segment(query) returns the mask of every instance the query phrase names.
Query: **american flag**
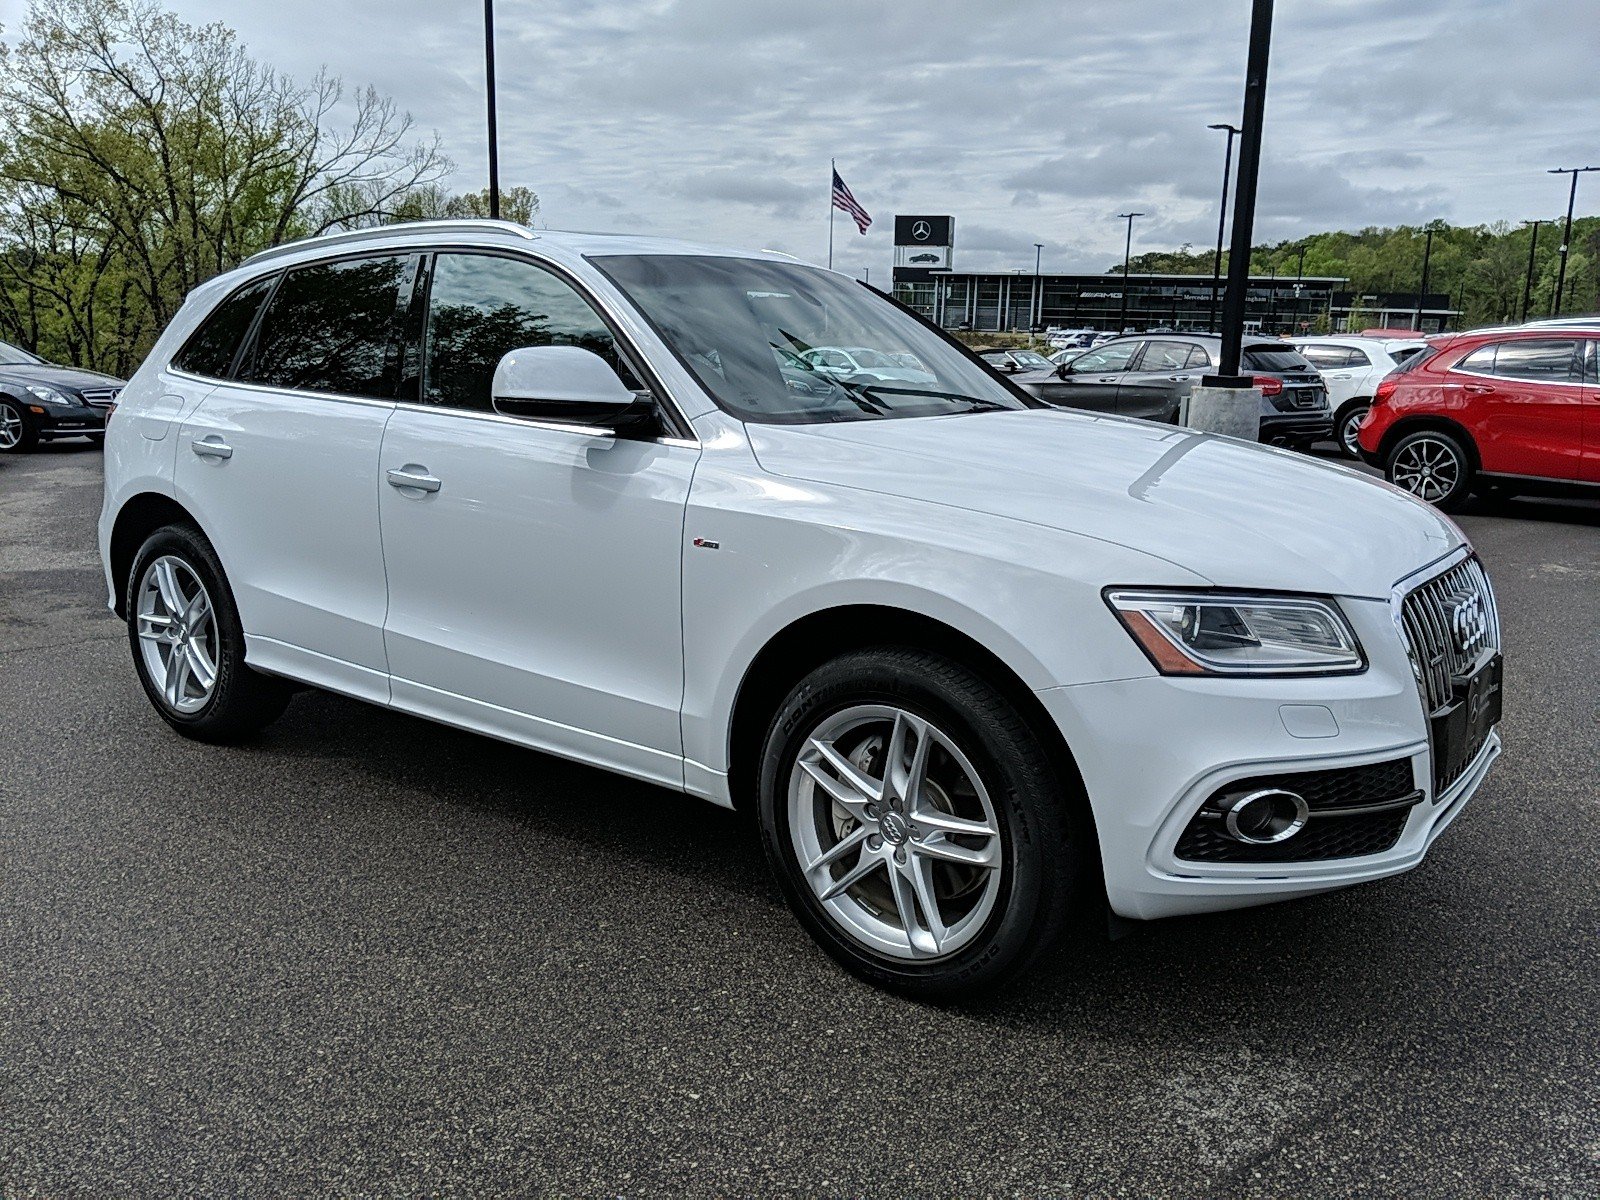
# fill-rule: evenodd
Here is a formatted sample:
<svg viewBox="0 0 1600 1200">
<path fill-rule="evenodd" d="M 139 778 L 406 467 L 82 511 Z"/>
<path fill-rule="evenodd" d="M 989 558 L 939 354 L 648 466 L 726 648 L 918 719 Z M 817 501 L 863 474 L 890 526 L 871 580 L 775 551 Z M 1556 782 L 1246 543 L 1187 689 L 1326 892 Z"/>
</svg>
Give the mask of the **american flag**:
<svg viewBox="0 0 1600 1200">
<path fill-rule="evenodd" d="M 832 199 L 833 207 L 847 212 L 855 222 L 860 233 L 864 235 L 872 222 L 872 218 L 854 197 L 835 169 L 832 173 Z"/>
</svg>

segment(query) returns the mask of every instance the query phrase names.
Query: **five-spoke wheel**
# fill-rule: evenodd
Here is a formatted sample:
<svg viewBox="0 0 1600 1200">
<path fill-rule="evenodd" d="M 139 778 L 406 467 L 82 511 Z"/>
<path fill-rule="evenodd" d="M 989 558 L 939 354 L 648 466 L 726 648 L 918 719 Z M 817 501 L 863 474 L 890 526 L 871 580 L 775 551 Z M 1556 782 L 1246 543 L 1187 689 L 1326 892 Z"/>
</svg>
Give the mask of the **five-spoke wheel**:
<svg viewBox="0 0 1600 1200">
<path fill-rule="evenodd" d="M 146 668 L 164 703 L 177 713 L 193 713 L 206 706 L 217 682 L 218 634 L 213 601 L 193 569 L 180 558 L 165 554 L 148 563 L 138 586 L 134 619 Z"/>
<path fill-rule="evenodd" d="M 291 692 L 285 682 L 256 672 L 246 664 L 243 630 L 222 567 L 208 541 L 190 525 L 171 525 L 152 532 L 134 556 L 125 597 L 130 642 L 141 683 L 158 713 L 179 733 L 204 741 L 231 741 L 260 729 L 281 714 Z"/>
<path fill-rule="evenodd" d="M 995 809 L 976 769 L 946 733 L 910 711 L 888 705 L 860 705 L 829 715 L 805 741 L 789 783 L 789 836 L 806 880 L 821 905 L 840 926 L 865 945 L 896 958 L 932 958 L 955 953 L 975 937 L 995 905 L 1004 871 Z"/>
<path fill-rule="evenodd" d="M 1064 926 L 1079 876 L 1078 848 L 1087 842 L 1078 819 L 1086 809 L 1075 773 L 1065 778 L 1027 718 L 991 681 L 959 663 L 927 651 L 887 647 L 851 651 L 817 668 L 795 686 L 770 723 L 761 765 L 758 812 L 765 847 L 792 908 L 826 951 L 871 982 L 928 997 L 950 995 L 995 984 L 1045 951 Z"/>
</svg>

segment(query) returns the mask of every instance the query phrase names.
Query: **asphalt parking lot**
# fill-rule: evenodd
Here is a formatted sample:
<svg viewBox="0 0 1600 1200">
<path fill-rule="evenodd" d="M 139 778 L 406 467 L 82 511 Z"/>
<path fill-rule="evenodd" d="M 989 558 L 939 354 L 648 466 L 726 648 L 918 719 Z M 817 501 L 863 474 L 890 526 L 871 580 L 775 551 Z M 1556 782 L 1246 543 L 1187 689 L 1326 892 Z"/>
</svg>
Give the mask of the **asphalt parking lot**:
<svg viewBox="0 0 1600 1200">
<path fill-rule="evenodd" d="M 1152 925 L 1115 944 L 1084 933 L 1048 971 L 985 1003 L 943 1011 L 875 992 L 834 969 L 787 914 L 741 821 L 698 802 L 340 698 L 308 692 L 255 744 L 225 751 L 180 741 L 151 711 L 133 677 L 122 627 L 106 612 L 93 532 L 100 494 L 99 451 L 67 442 L 0 463 L 0 994 L 0 1189 L 7 1195 L 396 1192 L 974 1194 L 1595 1194 L 1600 1178 L 1600 505 L 1527 501 L 1462 516 L 1498 587 L 1506 637 L 1505 754 L 1488 785 L 1416 872 L 1378 885 L 1266 909 Z"/>
</svg>

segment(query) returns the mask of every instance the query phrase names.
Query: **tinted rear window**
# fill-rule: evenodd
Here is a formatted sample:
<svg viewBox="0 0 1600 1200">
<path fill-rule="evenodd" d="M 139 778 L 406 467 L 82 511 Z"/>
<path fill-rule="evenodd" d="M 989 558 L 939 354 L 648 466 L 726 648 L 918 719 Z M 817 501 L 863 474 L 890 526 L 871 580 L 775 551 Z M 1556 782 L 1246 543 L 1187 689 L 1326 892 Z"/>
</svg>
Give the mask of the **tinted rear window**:
<svg viewBox="0 0 1600 1200">
<path fill-rule="evenodd" d="M 1277 372 L 1308 372 L 1316 369 L 1299 352 L 1288 346 L 1268 345 L 1255 345 L 1244 348 L 1242 355 L 1243 365 L 1247 369 Z"/>
<path fill-rule="evenodd" d="M 227 378 L 234 356 L 275 279 L 274 275 L 249 284 L 234 293 L 217 306 L 188 340 L 173 361 L 173 366 L 187 372 L 215 378 Z"/>
<path fill-rule="evenodd" d="M 241 378 L 277 387 L 387 399 L 395 397 L 397 369 L 397 301 L 408 258 L 398 255 L 309 264 L 289 270 L 261 320 L 254 347 L 238 371 Z"/>
</svg>

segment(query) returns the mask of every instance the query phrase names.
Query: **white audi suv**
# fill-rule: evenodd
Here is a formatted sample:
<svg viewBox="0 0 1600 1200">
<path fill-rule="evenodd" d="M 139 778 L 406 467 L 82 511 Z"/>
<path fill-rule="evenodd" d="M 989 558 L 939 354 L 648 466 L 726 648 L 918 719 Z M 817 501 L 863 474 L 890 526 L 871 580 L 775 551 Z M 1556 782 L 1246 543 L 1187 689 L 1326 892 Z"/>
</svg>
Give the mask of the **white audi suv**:
<svg viewBox="0 0 1600 1200">
<path fill-rule="evenodd" d="M 154 709 L 180 734 L 219 744 L 252 734 L 281 713 L 296 685 L 311 685 L 611 770 L 750 812 L 787 901 L 826 952 L 874 983 L 932 997 L 995 984 L 1045 954 L 1074 915 L 1156 918 L 1303 896 L 1407 870 L 1460 811 L 1499 753 L 1500 634 L 1488 578 L 1456 525 L 1428 506 L 1346 468 L 1186 429 L 1042 407 L 910 310 L 847 278 L 788 258 L 633 237 L 536 232 L 503 222 L 431 222 L 315 238 L 268 251 L 196 289 L 126 388 L 109 424 L 100 544 L 112 608 L 126 620 L 134 667 Z M 915 357 L 926 379 L 804 374 L 811 350 L 837 345 Z"/>
</svg>

